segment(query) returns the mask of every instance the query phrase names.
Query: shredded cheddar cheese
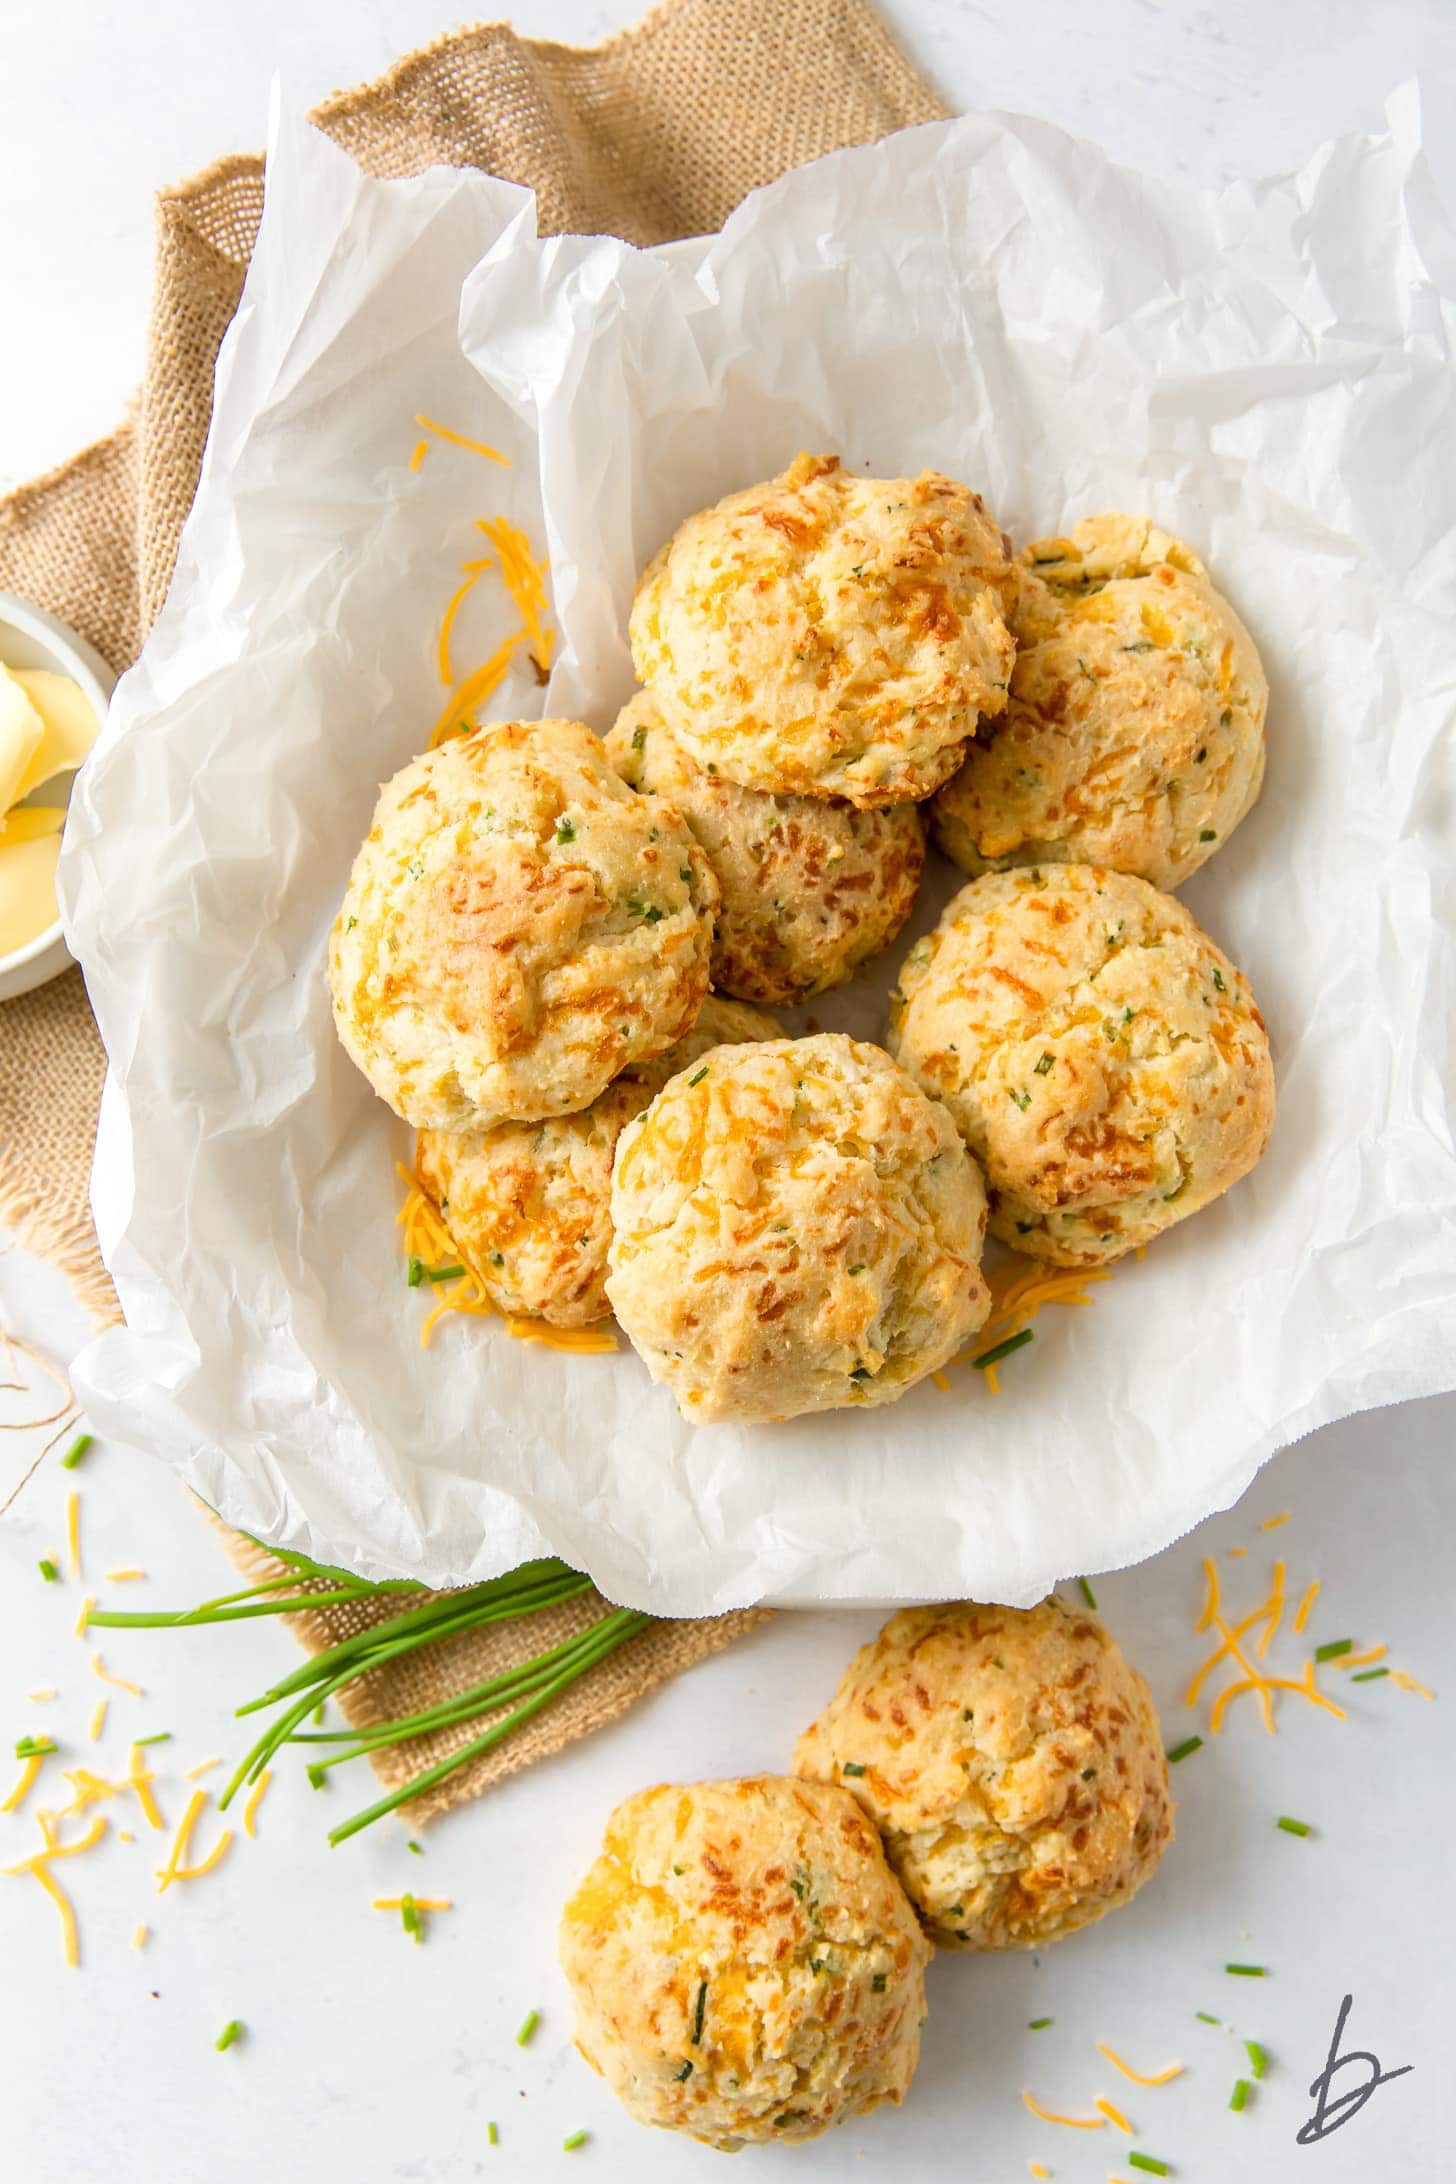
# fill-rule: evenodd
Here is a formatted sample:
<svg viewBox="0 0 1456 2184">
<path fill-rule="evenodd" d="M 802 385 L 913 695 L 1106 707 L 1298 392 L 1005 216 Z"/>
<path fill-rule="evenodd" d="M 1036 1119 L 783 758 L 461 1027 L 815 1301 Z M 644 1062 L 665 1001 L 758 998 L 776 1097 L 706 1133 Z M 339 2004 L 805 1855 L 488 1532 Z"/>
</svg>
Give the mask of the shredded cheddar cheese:
<svg viewBox="0 0 1456 2184">
<path fill-rule="evenodd" d="M 423 413 L 416 413 L 413 420 L 423 431 L 451 444 L 484 457 L 502 466 L 509 467 L 509 458 L 490 445 L 457 432 Z"/>
<path fill-rule="evenodd" d="M 1051 2112 L 1042 2107 L 1029 2092 L 1023 2089 L 1021 2098 L 1030 2112 L 1041 2120 L 1079 2130 L 1087 2130 L 1106 2127 L 1107 2119 L 1100 2114 L 1089 2119 L 1076 2119 Z"/>
<path fill-rule="evenodd" d="M 18 1811 L 29 1794 L 42 1768 L 45 1754 L 33 1754 L 23 1762 L 19 1778 L 0 1807 L 0 1814 Z"/>
<path fill-rule="evenodd" d="M 1315 1580 L 1308 1587 L 1302 1597 L 1294 1617 L 1292 1627 L 1296 1634 L 1302 1633 L 1322 1588 L 1321 1581 Z"/>
<path fill-rule="evenodd" d="M 189 1781 L 196 1781 L 221 1764 L 220 1756 L 211 1756 L 199 1762 L 185 1772 L 185 1779 Z"/>
<path fill-rule="evenodd" d="M 58 1696 L 54 1687 L 39 1687 L 30 1691 L 26 1695 L 28 1700 L 32 1702 L 52 1701 Z"/>
<path fill-rule="evenodd" d="M 414 1896 L 409 1899 L 417 1911 L 423 1912 L 446 1911 L 453 1909 L 452 1899 L 437 1899 L 420 1896 Z M 371 1909 L 396 1912 L 402 1909 L 406 1899 L 402 1897 L 372 1899 Z"/>
<path fill-rule="evenodd" d="M 196 1823 L 207 1800 L 207 1792 L 195 1790 L 179 1824 L 164 1867 L 157 1870 L 158 1893 L 162 1893 L 175 1882 L 195 1879 L 215 1869 L 232 1843 L 232 1830 L 224 1829 L 212 1850 L 196 1864 L 185 1864 Z"/>
<path fill-rule="evenodd" d="M 71 1844 L 62 1844 L 56 1833 L 53 1815 L 39 1814 L 44 1848 L 30 1857 L 4 1869 L 7 1875 L 28 1874 L 34 1878 L 56 1904 L 62 1920 L 65 1960 L 71 1968 L 79 1964 L 79 1939 L 74 1909 L 66 1892 L 55 1879 L 50 1869 L 53 1860 L 80 1855 L 94 1846 L 106 1832 L 107 1821 L 99 1815 L 84 1836 Z"/>
<path fill-rule="evenodd" d="M 1180 2063 L 1175 2063 L 1156 2074 L 1146 2075 L 1138 2072 L 1106 2044 L 1098 2042 L 1097 2051 L 1131 2082 L 1147 2088 L 1156 2088 L 1168 2083 L 1183 2073 L 1184 2066 Z"/>
<path fill-rule="evenodd" d="M 560 1329 L 540 1320 L 507 1316 L 505 1320 L 506 1331 L 517 1340 L 534 1343 L 563 1351 L 594 1355 L 615 1353 L 619 1346 L 611 1334 L 600 1328 Z"/>
<path fill-rule="evenodd" d="M 133 1929 L 130 1946 L 135 1950 L 139 1950 L 144 1947 L 149 1937 L 150 1930 L 146 1922 L 139 1922 Z"/>
<path fill-rule="evenodd" d="M 105 1576 L 108 1583 L 119 1583 L 145 1580 L 147 1572 L 138 1567 L 125 1567 L 106 1572 Z"/>
<path fill-rule="evenodd" d="M 91 1716 L 88 1728 L 89 1740 L 95 1743 L 101 1739 L 110 1702 L 103 1697 L 97 1704 Z"/>
<path fill-rule="evenodd" d="M 1104 2098 L 1098 2097 L 1093 2104 L 1095 2109 L 1117 2128 L 1129 2136 L 1133 2135 L 1133 2126 L 1121 2111 Z"/>
<path fill-rule="evenodd" d="M 108 1672 L 99 1654 L 93 1654 L 90 1659 L 93 1672 L 101 1681 L 113 1687 L 138 1697 L 143 1695 L 142 1687 Z"/>
<path fill-rule="evenodd" d="M 251 1839 L 256 1836 L 256 1815 L 272 1778 L 270 1770 L 265 1769 L 260 1775 L 245 1804 L 242 1817 L 245 1833 Z"/>
<path fill-rule="evenodd" d="M 410 458 L 408 467 L 412 473 L 418 473 L 422 467 L 429 450 L 429 443 L 427 439 L 421 439 L 415 445 Z"/>
<path fill-rule="evenodd" d="M 1388 1653 L 1388 1647 L 1382 1643 L 1359 1653 L 1352 1653 L 1339 1657 L 1330 1664 L 1342 1670 L 1350 1670 L 1370 1664 L 1383 1658 Z"/>
<path fill-rule="evenodd" d="M 40 1858 L 30 1862 L 26 1868 L 55 1903 L 61 1915 L 65 1961 L 70 1968 L 79 1966 L 79 1941 L 77 1923 L 74 1908 L 69 1897 Z"/>
<path fill-rule="evenodd" d="M 72 1488 L 67 1497 L 67 1548 L 69 1572 L 73 1578 L 79 1578 L 81 1571 L 80 1532 L 80 1490 Z"/>
<path fill-rule="evenodd" d="M 1399 1689 L 1422 1697 L 1430 1701 L 1435 1701 L 1436 1694 L 1422 1683 L 1406 1672 L 1394 1669 L 1391 1673 L 1391 1679 Z"/>
<path fill-rule="evenodd" d="M 1048 2184 L 1052 2173 L 1041 2163 L 1031 2160 L 1028 2164 L 1029 2175 L 1040 2184 Z"/>
<path fill-rule="evenodd" d="M 421 1347 L 427 1347 L 435 1326 L 446 1312 L 492 1317 L 494 1309 L 477 1274 L 415 1176 L 401 1166 L 397 1170 L 410 1189 L 398 1218 L 402 1231 L 402 1249 L 406 1258 L 417 1258 L 427 1264 L 460 1263 L 465 1271 L 451 1280 L 434 1285 L 436 1295 L 421 1326 Z M 614 1354 L 619 1346 L 606 1328 L 558 1329 L 541 1320 L 503 1316 L 504 1328 L 513 1338 L 579 1354 Z"/>
<path fill-rule="evenodd" d="M 90 1612 L 95 1604 L 93 1596 L 88 1594 L 83 1599 L 73 1631 L 73 1635 L 79 1638 L 84 1637 L 87 1629 Z"/>
<path fill-rule="evenodd" d="M 1263 1521 L 1259 1526 L 1260 1532 L 1269 1532 L 1282 1526 L 1291 1520 L 1292 1512 L 1287 1511 L 1275 1515 Z"/>
<path fill-rule="evenodd" d="M 142 1746 L 132 1743 L 127 1786 L 133 1790 L 150 1828 L 154 1831 L 161 1831 L 165 1824 L 152 1791 L 153 1776 L 142 1760 Z"/>
</svg>

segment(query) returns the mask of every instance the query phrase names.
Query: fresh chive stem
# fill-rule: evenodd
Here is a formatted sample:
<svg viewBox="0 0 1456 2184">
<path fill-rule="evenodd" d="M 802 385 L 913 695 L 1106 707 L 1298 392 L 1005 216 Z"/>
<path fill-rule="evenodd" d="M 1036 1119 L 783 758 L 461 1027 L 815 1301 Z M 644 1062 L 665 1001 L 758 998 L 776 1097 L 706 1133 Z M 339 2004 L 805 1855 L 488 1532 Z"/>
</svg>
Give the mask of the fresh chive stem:
<svg viewBox="0 0 1456 2184">
<path fill-rule="evenodd" d="M 1230 1962 L 1225 1965 L 1224 1969 L 1228 1975 L 1262 1978 L 1268 1976 L 1266 1967 Z"/>
<path fill-rule="evenodd" d="M 1198 2021 L 1211 2025 L 1217 2026 L 1221 2023 L 1217 2017 L 1208 2012 L 1198 2011 L 1194 2013 Z"/>
<path fill-rule="evenodd" d="M 1241 2078 L 1235 2082 L 1228 2105 L 1233 2112 L 1242 2112 L 1245 2108 L 1252 2090 L 1251 2081 Z"/>
<path fill-rule="evenodd" d="M 589 2134 L 583 2128 L 567 2136 L 562 2143 L 562 2150 L 568 2152 L 576 2150 L 587 2143 Z"/>
<path fill-rule="evenodd" d="M 75 1469 L 84 1459 L 94 1442 L 94 1437 L 88 1433 L 82 1433 L 72 1443 L 60 1460 L 61 1468 L 69 1470 Z"/>
<path fill-rule="evenodd" d="M 1055 2022 L 1051 2017 L 1042 2017 L 1029 2022 L 1028 2029 L 1035 2031 L 1047 2028 Z"/>
<path fill-rule="evenodd" d="M 1097 1611 L 1097 1600 L 1087 1577 L 1083 1576 L 1078 1579 L 1079 1587 L 1085 1602 L 1089 1609 Z"/>
<path fill-rule="evenodd" d="M 1280 1816 L 1276 1822 L 1278 1829 L 1298 1837 L 1309 1837 L 1313 1831 L 1310 1825 L 1289 1816 Z"/>
<path fill-rule="evenodd" d="M 1127 2159 L 1129 2166 L 1157 2176 L 1167 2176 L 1169 2172 L 1167 2163 L 1155 2157 L 1147 2156 L 1135 2151 L 1128 2154 Z"/>
<path fill-rule="evenodd" d="M 1353 1673 L 1350 1679 L 1351 1683 L 1361 1683 L 1386 1677 L 1391 1673 L 1387 1667 L 1381 1666 Z"/>
<path fill-rule="evenodd" d="M 973 1369 L 983 1369 L 996 1364 L 1034 1340 L 1034 1330 L 1025 1327 L 977 1356 L 971 1361 Z"/>
<path fill-rule="evenodd" d="M 244 2030 L 242 2022 L 236 2019 L 228 2022 L 215 2042 L 216 2052 L 224 2052 L 236 2042 Z"/>
<path fill-rule="evenodd" d="M 49 1557 L 44 1557 L 39 1560 L 37 1567 L 44 1581 L 48 1583 L 58 1582 L 59 1573 L 55 1562 Z"/>
<path fill-rule="evenodd" d="M 1354 1641 L 1348 1638 L 1325 1642 L 1314 1650 L 1314 1658 L 1317 1663 L 1322 1663 L 1339 1658 L 1354 1650 Z"/>
<path fill-rule="evenodd" d="M 1200 1735 L 1192 1735 L 1167 1752 L 1166 1757 L 1170 1764 L 1175 1764 L 1190 1756 L 1203 1746 L 1204 1740 Z"/>
<path fill-rule="evenodd" d="M 1256 2080 L 1262 2080 L 1266 2074 L 1269 2059 L 1266 2049 L 1256 2040 L 1246 2040 L 1244 2044 L 1250 2061 L 1252 2078 Z"/>
<path fill-rule="evenodd" d="M 540 2011 L 533 2008 L 527 2014 L 516 2035 L 516 2046 L 521 2047 L 528 2045 L 540 2022 Z"/>
</svg>

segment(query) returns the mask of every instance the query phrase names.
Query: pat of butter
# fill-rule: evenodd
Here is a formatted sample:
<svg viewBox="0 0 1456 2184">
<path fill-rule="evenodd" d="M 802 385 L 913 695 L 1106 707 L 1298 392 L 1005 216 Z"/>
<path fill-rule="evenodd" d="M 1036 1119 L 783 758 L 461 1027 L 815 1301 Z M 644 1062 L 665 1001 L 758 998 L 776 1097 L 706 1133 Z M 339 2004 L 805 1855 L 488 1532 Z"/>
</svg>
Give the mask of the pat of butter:
<svg viewBox="0 0 1456 2184">
<path fill-rule="evenodd" d="M 56 872 L 61 842 L 59 831 L 29 839 L 0 841 L 0 957 L 21 948 L 54 925 L 57 919 Z"/>
<path fill-rule="evenodd" d="M 23 686 L 10 671 L 0 664 L 0 815 L 23 793 L 20 784 L 31 767 L 44 738 L 44 722 Z"/>
<path fill-rule="evenodd" d="M 60 773 L 77 770 L 95 742 L 100 725 L 93 707 L 77 684 L 67 677 L 46 669 L 17 669 L 10 672 L 44 725 L 40 745 L 33 753 L 10 800 L 15 802 Z"/>
</svg>

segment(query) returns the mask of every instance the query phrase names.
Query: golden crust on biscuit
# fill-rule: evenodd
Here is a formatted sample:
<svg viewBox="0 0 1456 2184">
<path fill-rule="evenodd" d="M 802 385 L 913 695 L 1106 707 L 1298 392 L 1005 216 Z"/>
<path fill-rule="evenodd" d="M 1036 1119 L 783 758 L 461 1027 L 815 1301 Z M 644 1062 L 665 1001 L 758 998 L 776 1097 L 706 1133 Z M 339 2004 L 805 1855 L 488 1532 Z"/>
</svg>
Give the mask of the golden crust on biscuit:
<svg viewBox="0 0 1456 2184">
<path fill-rule="evenodd" d="M 903 2098 L 913 2076 L 925 2006 L 923 1972 L 930 1953 L 903 1892 L 888 1869 L 874 1828 L 844 1790 L 780 1776 L 647 1789 L 618 1806 L 608 1823 L 603 1851 L 565 1908 L 559 1935 L 560 1958 L 575 2001 L 577 2047 L 639 2121 L 681 2131 L 720 2148 L 813 2138 L 832 2124 Z"/>
<path fill-rule="evenodd" d="M 1030 1948 L 1069 1934 L 1129 1899 L 1153 1873 L 1173 1833 L 1167 1764 L 1148 1686 L 1100 1623 L 1052 1598 L 1030 1612 L 964 1603 L 902 1610 L 858 1653 L 825 1711 L 798 1741 L 794 1771 L 848 1787 L 878 1825 L 890 1860 L 932 1939 L 945 1948 Z"/>
<path fill-rule="evenodd" d="M 599 740 L 577 721 L 487 726 L 426 752 L 384 785 L 331 936 L 329 977 L 339 1037 L 382 1098 L 417 1127 L 457 1129 L 572 1112 L 589 1104 L 624 1067 L 662 1052 L 690 1029 L 706 993 L 716 881 L 690 830 L 670 805 L 643 803 L 609 765 Z"/>
<path fill-rule="evenodd" d="M 420 1132 L 415 1173 L 482 1288 L 500 1311 L 570 1328 L 585 1326 L 610 1315 L 606 1292 L 612 1162 L 619 1133 L 670 1078 L 719 1044 L 781 1036 L 777 1022 L 753 1008 L 710 994 L 690 1032 L 659 1057 L 631 1065 L 583 1112 L 528 1124 L 507 1122 L 486 1131 Z"/>
<path fill-rule="evenodd" d="M 650 563 L 639 584 L 630 627 L 634 664 L 672 730 L 699 765 L 751 789 L 841 798 L 864 807 L 924 799 L 951 773 L 980 715 L 1003 711 L 1014 646 L 1004 615 L 1013 570 L 1009 543 L 976 493 L 932 471 L 913 479 L 864 479 L 842 470 L 837 457 L 800 455 L 787 472 L 690 517 Z"/>
<path fill-rule="evenodd" d="M 930 811 L 936 839 L 946 854 L 970 874 L 1052 861 L 1102 864 L 1171 889 L 1191 875 L 1223 844 L 1257 799 L 1264 775 L 1267 683 L 1253 640 L 1231 607 L 1209 584 L 1193 551 L 1138 518 L 1116 515 L 1086 519 L 1067 538 L 1041 541 L 1026 549 L 1012 620 L 1018 643 L 1007 712 L 984 740 L 969 744 L 959 771 L 937 792 Z"/>
<path fill-rule="evenodd" d="M 988 1316 L 989 1296 L 979 1270 L 986 1211 L 983 1184 L 948 1115 L 878 1048 L 826 1034 L 717 1050 L 671 1081 L 621 1135 L 614 1164 L 609 1297 L 620 1323 L 654 1376 L 670 1386 L 684 1414 L 695 1422 L 775 1420 L 841 1406 L 888 1402 L 947 1361 Z"/>
<path fill-rule="evenodd" d="M 1138 879 L 1089 866 L 1058 865 L 984 876 L 960 890 L 935 930 L 909 951 L 892 1002 L 889 1047 L 927 1092 L 945 1101 L 988 1176 L 991 1232 L 1033 1256 L 1076 1267 L 1113 1260 L 1209 1203 L 1256 1165 L 1272 1128 L 1275 1094 L 1268 1037 L 1246 981 L 1177 901 Z"/>
<path fill-rule="evenodd" d="M 913 904 L 924 861 L 924 833 L 915 805 L 861 811 L 838 799 L 768 794 L 704 772 L 664 723 L 652 693 L 643 692 L 627 704 L 606 740 L 608 753 L 627 781 L 644 794 L 664 796 L 684 815 L 708 857 L 722 892 L 713 941 L 712 974 L 716 989 L 754 1001 L 787 1006 L 847 982 L 861 964 L 884 948 L 903 924 Z"/>
</svg>

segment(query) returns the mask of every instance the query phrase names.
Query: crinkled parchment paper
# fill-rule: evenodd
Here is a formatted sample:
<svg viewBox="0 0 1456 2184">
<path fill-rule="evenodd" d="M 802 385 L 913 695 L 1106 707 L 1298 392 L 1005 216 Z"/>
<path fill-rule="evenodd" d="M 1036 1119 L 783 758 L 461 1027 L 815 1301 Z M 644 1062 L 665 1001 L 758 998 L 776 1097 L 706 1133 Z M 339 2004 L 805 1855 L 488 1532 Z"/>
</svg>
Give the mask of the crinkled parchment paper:
<svg viewBox="0 0 1456 2184">
<path fill-rule="evenodd" d="M 220 368 L 213 438 L 170 599 L 76 792 L 61 871 L 66 914 L 112 1058 L 94 1181 L 100 1238 L 128 1317 L 78 1361 L 76 1385 L 95 1425 L 164 1452 L 231 1521 L 354 1568 L 439 1582 L 484 1577 L 549 1546 L 622 1600 L 681 1614 L 756 1600 L 978 1595 L 1025 1603 L 1062 1574 L 1134 1562 L 1239 1493 L 1271 1452 L 1334 1417 L 1456 1385 L 1456 1166 L 1442 1086 L 1452 1023 L 1456 504 L 1452 243 L 1421 163 L 1416 96 L 1403 93 L 1382 136 L 1330 144 L 1299 175 L 1201 196 L 1137 176 L 1046 125 L 979 115 L 829 158 L 750 198 L 718 239 L 641 254 L 607 238 L 538 242 L 529 197 L 476 174 L 373 182 L 295 118 L 276 120 L 263 236 Z M 1022 538 L 1110 506 L 1146 511 L 1196 545 L 1257 636 L 1271 677 L 1268 784 L 1256 812 L 1185 893 L 1194 911 L 1248 973 L 1272 1030 L 1282 1099 L 1271 1150 L 1252 1178 L 1101 1285 L 1089 1310 L 1045 1314 L 994 1398 L 968 1369 L 889 1408 L 765 1429 L 689 1428 L 631 1354 L 574 1358 L 510 1340 L 500 1322 L 447 1322 L 423 1354 L 394 1229 L 407 1138 L 336 1044 L 322 976 L 326 933 L 380 782 L 425 743 L 439 707 L 434 631 L 477 515 L 505 511 L 548 545 L 562 646 L 548 692 L 521 674 L 500 693 L 498 713 L 576 712 L 603 728 L 631 684 L 623 629 L 635 571 L 683 513 L 783 466 L 802 445 L 887 475 L 934 464 L 971 481 Z M 407 467 L 421 409 L 505 450 L 510 470 L 438 444 L 417 475 Z M 818 1009 L 824 1022 L 874 1035 L 905 936 L 877 978 Z M 459 643 L 482 658 L 513 621 L 482 585 Z M 943 869 L 927 887 L 922 926 L 950 888 Z"/>
</svg>

